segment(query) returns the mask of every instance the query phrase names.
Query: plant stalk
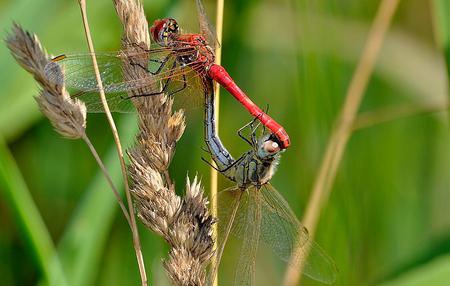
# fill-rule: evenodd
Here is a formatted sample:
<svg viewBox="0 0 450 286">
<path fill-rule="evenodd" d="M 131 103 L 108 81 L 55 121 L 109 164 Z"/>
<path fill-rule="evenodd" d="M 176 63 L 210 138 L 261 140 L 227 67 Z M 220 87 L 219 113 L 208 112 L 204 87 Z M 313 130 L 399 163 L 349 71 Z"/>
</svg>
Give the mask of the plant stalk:
<svg viewBox="0 0 450 286">
<path fill-rule="evenodd" d="M 217 0 L 216 17 L 216 35 L 220 45 L 217 45 L 215 51 L 215 63 L 219 65 L 221 64 L 221 55 L 222 51 L 221 47 L 223 28 L 224 0 Z M 218 204 L 217 200 L 218 188 L 218 172 L 213 168 L 211 168 L 211 215 L 216 218 L 218 214 Z M 215 113 L 215 129 L 217 133 L 219 129 L 220 92 L 220 86 L 217 82 L 214 86 L 215 99 L 214 103 L 216 112 Z M 215 272 L 217 271 L 218 267 L 219 260 L 217 250 L 212 259 L 211 269 Z M 215 243 L 214 248 L 217 249 L 218 245 L 218 228 L 217 224 L 213 224 L 213 236 L 215 239 Z M 214 274 L 214 278 L 212 282 L 212 286 L 218 286 L 218 275 Z M 211 159 L 211 164 L 215 167 L 215 162 Z"/>
<path fill-rule="evenodd" d="M 363 52 L 353 76 L 347 92 L 346 99 L 342 107 L 340 115 L 332 132 L 318 175 L 316 179 L 310 199 L 308 203 L 303 222 L 309 231 L 312 240 L 315 233 L 321 210 L 327 201 L 336 175 L 339 164 L 341 162 L 346 145 L 352 133 L 354 122 L 361 102 L 373 71 L 374 65 L 380 50 L 387 31 L 400 1 L 401 0 L 383 0 L 380 4 L 367 39 Z M 286 272 L 283 285 L 288 286 L 298 285 L 303 267 L 303 261 L 297 261 L 298 254 L 301 250 L 300 244 L 292 257 Z M 308 252 L 307 248 L 304 252 Z"/>
<path fill-rule="evenodd" d="M 137 259 L 141 280 L 141 285 L 146 286 L 147 284 L 147 277 L 141 247 L 134 211 L 128 180 L 127 172 L 123 154 L 122 146 L 121 145 L 118 132 L 107 102 L 98 66 L 96 58 L 89 26 L 87 15 L 86 4 L 86 0 L 78 0 L 81 11 L 85 33 L 89 49 L 92 56 L 93 66 L 96 78 L 98 84 L 99 92 L 103 107 L 113 135 L 122 171 L 126 197 L 128 205 L 128 209 L 133 239 L 133 243 Z"/>
<path fill-rule="evenodd" d="M 120 207 L 122 210 L 123 214 L 127 221 L 131 229 L 131 223 L 128 211 L 124 204 L 122 199 L 113 182 L 104 164 L 92 143 L 89 138 L 85 133 L 82 138 L 87 145 L 104 175 L 118 202 Z"/>
</svg>

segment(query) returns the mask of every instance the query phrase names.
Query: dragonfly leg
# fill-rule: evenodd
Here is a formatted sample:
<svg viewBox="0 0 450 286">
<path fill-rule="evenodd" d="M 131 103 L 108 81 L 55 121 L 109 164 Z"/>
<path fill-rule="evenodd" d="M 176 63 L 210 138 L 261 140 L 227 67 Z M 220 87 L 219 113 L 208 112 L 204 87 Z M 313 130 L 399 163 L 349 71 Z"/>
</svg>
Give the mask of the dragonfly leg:
<svg viewBox="0 0 450 286">
<path fill-rule="evenodd" d="M 160 72 L 164 67 L 168 61 L 171 55 L 169 55 L 164 58 L 165 59 L 160 60 L 156 59 L 149 59 L 149 61 L 157 63 L 160 63 L 160 65 L 156 71 L 154 72 L 150 71 L 148 68 L 143 65 L 139 63 L 133 62 L 134 61 L 130 60 L 130 65 L 139 67 L 148 73 L 152 74 L 153 75 L 159 74 Z"/>
<path fill-rule="evenodd" d="M 139 63 L 136 63 L 132 61 L 130 61 L 130 65 L 134 67 L 136 67 L 136 66 L 141 68 L 142 69 L 146 72 L 149 73 L 151 73 L 148 68 Z"/>
<path fill-rule="evenodd" d="M 161 60 L 151 59 L 149 60 L 151 61 L 159 63 L 161 63 L 161 64 L 155 72 L 149 72 L 153 75 L 157 75 L 156 74 L 160 73 L 160 72 L 166 64 L 170 58 L 171 55 L 169 53 L 169 55 L 165 57 L 165 58 Z M 174 67 L 176 65 L 175 63 Z M 176 64 L 176 61 L 175 62 Z"/>
<path fill-rule="evenodd" d="M 172 79 L 172 76 L 177 65 L 177 62 L 175 61 L 171 69 L 172 70 L 170 75 L 164 84 L 164 85 L 162 89 L 159 93 L 154 93 L 149 95 L 155 95 L 164 93 L 167 91 L 169 84 Z M 182 75 L 183 82 L 183 86 L 180 88 L 176 90 L 169 93 L 168 95 L 169 97 L 172 96 L 177 93 L 182 91 L 183 90 L 187 87 L 187 82 L 185 74 Z"/>
<path fill-rule="evenodd" d="M 252 141 L 256 144 L 257 144 L 256 133 L 257 129 L 260 127 L 261 123 L 260 120 L 257 124 L 253 129 L 253 126 L 255 119 L 259 118 L 261 116 L 257 116 L 251 123 L 250 121 L 251 135 Z M 269 104 L 266 105 L 265 113 L 268 114 L 269 110 Z M 264 125 L 263 124 L 262 134 L 264 134 L 266 130 L 266 126 Z"/>
<path fill-rule="evenodd" d="M 263 135 L 266 131 L 266 127 L 264 124 L 263 127 L 261 135 Z M 265 113 L 268 114 L 269 110 L 269 104 L 267 104 L 266 107 Z"/>
<path fill-rule="evenodd" d="M 141 50 L 145 52 L 149 52 L 150 50 L 146 48 L 145 48 L 139 44 L 137 43 L 131 43 L 132 46 Z"/>
<path fill-rule="evenodd" d="M 173 64 L 171 69 L 172 71 L 171 73 L 167 79 L 164 83 L 162 88 L 160 91 L 151 93 L 139 94 L 131 96 L 124 98 L 125 99 L 135 98 L 140 97 L 153 96 L 160 95 L 166 92 L 170 82 L 172 78 L 171 77 L 177 64 L 176 60 Z M 182 88 L 169 94 L 169 96 L 170 96 L 180 91 L 186 87 L 187 86 L 186 82 L 185 75 L 183 75 L 183 79 L 184 83 Z M 166 57 L 164 64 L 165 65 L 168 57 Z"/>
<path fill-rule="evenodd" d="M 212 153 L 208 150 L 210 149 L 206 149 L 208 148 L 202 146 L 201 149 L 203 151 L 209 154 L 210 154 Z"/>
<path fill-rule="evenodd" d="M 261 126 L 261 122 L 259 121 L 254 128 L 254 126 L 253 126 L 255 122 L 261 115 L 260 115 L 256 117 L 251 121 L 246 126 L 250 125 L 251 134 L 250 132 L 251 139 L 255 147 L 257 144 L 257 140 L 256 133 L 257 129 Z M 268 103 L 266 107 L 265 113 L 268 114 L 269 107 Z M 264 134 L 266 130 L 266 126 L 264 124 L 263 127 L 262 134 Z"/>
<path fill-rule="evenodd" d="M 251 146 L 253 147 L 256 146 L 256 141 L 251 141 L 246 138 L 242 133 L 244 129 L 250 126 L 251 130 L 253 129 L 253 124 L 258 118 L 259 117 L 255 117 L 253 120 L 246 124 L 237 131 L 238 135 Z"/>
<path fill-rule="evenodd" d="M 253 146 L 252 142 L 247 139 L 242 133 L 245 128 L 249 126 L 248 125 L 251 123 L 247 123 L 247 124 L 240 128 L 237 132 L 238 136 L 240 137 L 250 145 L 253 147 Z"/>
<path fill-rule="evenodd" d="M 182 75 L 183 81 L 183 86 L 181 88 L 170 93 L 168 96 L 172 96 L 177 93 L 182 91 L 183 90 L 187 87 L 187 82 L 185 74 Z"/>
<path fill-rule="evenodd" d="M 225 169 L 224 168 L 222 172 L 226 172 L 227 171 L 242 161 L 245 157 L 245 155 L 242 155 L 242 156 L 227 167 Z"/>
<path fill-rule="evenodd" d="M 222 172 L 222 170 L 221 170 L 212 164 L 207 160 L 203 157 L 200 158 L 211 167 L 217 171 L 220 172 Z"/>
<path fill-rule="evenodd" d="M 236 165 L 245 158 L 243 157 L 245 156 L 241 156 L 241 157 L 225 168 L 224 169 L 220 169 L 214 166 L 207 160 L 203 157 L 201 157 L 202 160 L 217 171 L 221 173 L 228 171 L 230 169 Z M 230 180 L 232 180 L 231 177 Z"/>
<path fill-rule="evenodd" d="M 253 126 L 254 122 L 255 121 L 251 122 L 250 126 L 251 130 L 251 134 L 250 134 L 252 142 L 255 144 L 256 147 L 257 143 L 256 132 L 259 127 L 261 124 L 261 122 L 258 122 L 254 128 Z"/>
</svg>

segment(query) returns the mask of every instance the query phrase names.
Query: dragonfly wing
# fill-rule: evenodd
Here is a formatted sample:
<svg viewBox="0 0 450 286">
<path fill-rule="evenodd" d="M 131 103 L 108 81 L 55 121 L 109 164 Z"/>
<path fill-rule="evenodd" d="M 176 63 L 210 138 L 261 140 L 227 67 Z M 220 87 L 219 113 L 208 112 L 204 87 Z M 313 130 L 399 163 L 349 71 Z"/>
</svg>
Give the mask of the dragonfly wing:
<svg viewBox="0 0 450 286">
<path fill-rule="evenodd" d="M 239 258 L 236 267 L 234 281 L 234 285 L 239 286 L 243 285 L 246 286 L 255 285 L 255 270 L 256 256 L 259 242 L 261 219 L 261 211 L 260 196 L 254 187 L 243 191 L 237 188 L 230 188 L 219 193 L 219 238 L 222 238 L 220 243 L 226 243 L 223 239 L 225 235 L 229 220 L 232 216 L 233 210 L 237 200 L 240 200 L 231 231 L 237 237 L 242 241 Z"/>
<path fill-rule="evenodd" d="M 261 220 L 261 212 L 260 195 L 253 187 L 252 189 L 247 189 L 242 199 L 242 206 L 246 215 L 246 223 L 242 226 L 245 227 L 240 254 L 235 275 L 234 285 L 238 286 L 242 285 L 246 286 L 255 285 L 256 257 L 259 243 Z"/>
<path fill-rule="evenodd" d="M 45 73 L 49 80 L 58 83 L 64 82 L 67 87 L 76 89 L 80 91 L 93 91 L 98 89 L 96 78 L 94 71 L 91 54 L 88 53 L 84 54 L 62 55 L 53 59 L 52 63 L 47 64 L 45 68 Z M 123 80 L 121 69 L 122 62 L 118 53 L 106 53 L 102 54 L 96 54 L 99 69 L 103 84 L 106 91 L 110 89 L 117 84 L 122 82 Z M 63 77 L 55 68 L 58 66 L 63 73 Z"/>
<path fill-rule="evenodd" d="M 296 266 L 303 262 L 303 273 L 307 276 L 313 279 L 326 284 L 333 284 L 336 280 L 337 272 L 337 268 L 334 262 L 324 251 L 318 244 L 311 240 L 309 240 L 299 251 L 298 253 L 294 254 L 296 258 Z"/>
<path fill-rule="evenodd" d="M 300 223 L 286 201 L 270 184 L 266 184 L 260 190 L 262 198 L 262 205 L 261 210 L 262 214 L 261 231 L 261 240 L 266 244 L 283 260 L 288 261 L 291 257 L 291 255 L 295 255 L 297 261 L 303 265 L 303 273 L 311 278 L 321 282 L 329 284 L 335 281 L 337 272 L 335 264 L 329 256 L 313 241 L 309 237 L 307 229 Z"/>
<path fill-rule="evenodd" d="M 107 101 L 109 108 L 111 112 L 130 113 L 135 112 L 135 108 L 133 104 L 132 100 L 127 99 L 128 94 L 124 92 L 118 93 L 112 93 L 107 95 Z M 79 99 L 84 102 L 86 106 L 89 113 L 103 113 L 104 109 L 103 105 L 100 99 L 100 94 L 95 91 L 91 92 L 82 92 L 78 93 L 72 97 Z"/>
<path fill-rule="evenodd" d="M 45 72 L 48 79 L 52 82 L 65 85 L 73 97 L 79 99 L 85 103 L 89 112 L 104 112 L 98 91 L 97 82 L 92 62 L 91 54 L 85 54 L 63 55 L 57 57 L 45 67 Z M 111 111 L 118 112 L 134 112 L 133 103 L 125 98 L 129 97 L 127 91 L 133 90 L 153 84 L 147 77 L 139 80 L 125 81 L 122 74 L 122 67 L 123 61 L 127 59 L 118 52 L 116 53 L 106 53 L 96 54 L 98 65 L 108 104 Z"/>
<path fill-rule="evenodd" d="M 201 0 L 196 0 L 196 3 L 199 21 L 200 29 L 201 34 L 206 37 L 206 41 L 207 40 L 209 45 L 214 49 L 221 46 L 217 38 L 217 36 L 215 32 L 215 29 L 209 20 L 207 16 L 203 5 Z"/>
<path fill-rule="evenodd" d="M 177 61 L 176 57 L 171 54 L 169 50 L 162 48 L 142 52 L 117 52 L 96 54 L 99 69 L 108 104 L 112 111 L 123 112 L 130 112 L 134 110 L 132 102 L 128 99 L 131 95 L 141 97 L 160 94 L 173 95 L 179 92 L 190 94 L 199 92 L 198 84 L 191 84 L 198 81 L 199 75 L 193 70 L 201 64 L 194 62 L 189 65 L 182 66 Z M 73 97 L 77 97 L 86 103 L 89 112 L 104 112 L 98 93 L 97 82 L 92 62 L 91 54 L 82 54 L 64 55 L 56 57 L 45 68 L 46 75 L 50 81 L 59 84 L 64 83 Z M 142 69 L 144 77 L 138 79 L 124 79 L 123 69 L 124 63 L 131 64 L 137 69 Z M 144 64 L 141 63 L 144 58 Z"/>
<path fill-rule="evenodd" d="M 218 201 L 218 222 L 219 242 L 222 242 L 226 236 L 226 230 L 229 222 L 232 216 L 233 210 L 233 206 L 235 206 L 237 201 L 240 200 L 236 213 L 234 217 L 230 232 L 232 234 L 237 238 L 242 240 L 245 234 L 247 219 L 247 213 L 248 196 L 247 192 L 244 192 L 236 186 L 237 187 L 232 187 L 219 192 Z"/>
</svg>

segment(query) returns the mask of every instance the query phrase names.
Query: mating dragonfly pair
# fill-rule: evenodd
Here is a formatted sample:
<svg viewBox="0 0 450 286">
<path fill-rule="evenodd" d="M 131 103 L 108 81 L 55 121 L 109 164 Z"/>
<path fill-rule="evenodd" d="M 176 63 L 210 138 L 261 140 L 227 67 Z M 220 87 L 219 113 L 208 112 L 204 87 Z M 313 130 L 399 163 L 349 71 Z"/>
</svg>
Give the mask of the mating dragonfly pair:
<svg viewBox="0 0 450 286">
<path fill-rule="evenodd" d="M 214 63 L 214 52 L 209 43 L 215 43 L 200 2 L 196 0 L 200 15 L 200 24 L 201 34 L 182 34 L 175 19 L 168 18 L 155 21 L 150 30 L 152 38 L 156 44 L 146 51 L 128 53 L 124 51 L 96 55 L 101 76 L 110 109 L 117 112 L 129 112 L 133 109 L 131 100 L 127 93 L 131 91 L 134 97 L 154 96 L 164 94 L 176 97 L 180 94 L 195 94 L 205 97 L 205 142 L 218 170 L 226 177 L 237 183 L 236 187 L 220 192 L 219 201 L 219 227 L 223 238 L 218 250 L 220 260 L 229 233 L 233 233 L 243 241 L 235 278 L 235 285 L 255 285 L 255 261 L 260 240 L 269 245 L 280 258 L 287 261 L 294 252 L 303 260 L 304 273 L 313 279 L 326 283 L 332 283 L 335 279 L 336 273 L 334 262 L 309 238 L 307 230 L 298 221 L 287 203 L 269 183 L 276 170 L 280 155 L 290 144 L 289 137 L 284 128 L 251 101 L 232 79 L 224 68 Z M 217 82 L 227 90 L 254 116 L 254 120 L 239 130 L 238 135 L 252 147 L 237 160 L 232 157 L 215 132 L 214 117 L 214 102 L 213 81 Z M 78 91 L 73 95 L 85 102 L 89 112 L 102 112 L 102 106 L 97 94 L 98 89 L 90 54 L 80 55 L 60 55 L 45 67 L 48 78 L 58 83 L 64 82 L 67 87 Z M 122 73 L 122 66 L 125 61 L 141 69 L 152 76 L 139 80 L 125 80 Z M 270 132 L 257 139 L 255 120 L 259 120 Z M 152 93 L 142 94 L 135 91 L 159 85 L 160 89 Z M 144 56 L 149 59 L 145 66 L 132 60 Z M 242 133 L 246 127 L 250 128 L 250 135 L 247 139 Z M 212 269 L 211 280 L 215 277 L 217 269 Z M 301 252 L 294 251 L 299 247 Z"/>
</svg>

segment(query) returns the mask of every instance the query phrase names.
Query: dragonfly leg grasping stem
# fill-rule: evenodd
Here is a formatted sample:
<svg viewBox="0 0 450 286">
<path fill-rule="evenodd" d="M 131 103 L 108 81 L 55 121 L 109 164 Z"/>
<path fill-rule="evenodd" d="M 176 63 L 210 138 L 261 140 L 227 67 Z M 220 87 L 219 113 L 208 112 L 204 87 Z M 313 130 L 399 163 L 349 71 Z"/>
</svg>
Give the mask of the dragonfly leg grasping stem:
<svg viewBox="0 0 450 286">
<path fill-rule="evenodd" d="M 179 92 L 183 91 L 187 86 L 187 80 L 185 74 L 182 75 L 183 81 L 183 86 L 180 88 L 168 94 L 169 97 L 174 95 Z"/>
<path fill-rule="evenodd" d="M 160 95 L 166 93 L 170 83 L 172 79 L 172 77 L 168 77 L 160 91 L 152 93 L 140 94 L 135 95 L 127 97 L 123 97 L 122 99 L 127 99 L 143 97 Z M 183 74 L 182 77 L 183 86 L 178 89 L 167 94 L 168 98 L 182 91 L 186 88 L 187 88 L 187 80 L 185 74 Z M 177 62 L 174 62 L 172 69 L 172 73 L 177 64 Z"/>
<path fill-rule="evenodd" d="M 138 67 L 145 71 L 145 72 L 153 74 L 148 68 L 139 63 L 138 63 L 131 61 L 130 60 L 130 65 L 134 67 Z"/>
<path fill-rule="evenodd" d="M 159 74 L 160 72 L 164 67 L 170 58 L 171 55 L 169 55 L 164 58 L 164 59 L 161 60 L 157 59 L 148 59 L 149 61 L 157 63 L 160 63 L 160 65 L 157 70 L 153 72 L 148 69 L 148 67 L 146 67 L 143 65 L 139 63 L 133 62 L 131 59 L 130 64 L 130 65 L 135 67 L 135 66 L 139 67 L 144 70 L 144 71 L 153 75 Z"/>
</svg>

